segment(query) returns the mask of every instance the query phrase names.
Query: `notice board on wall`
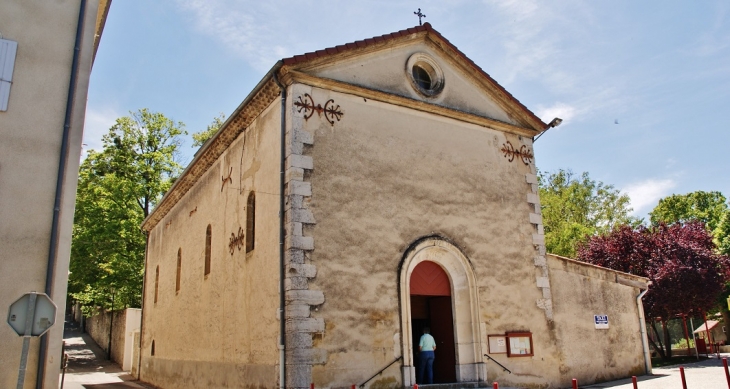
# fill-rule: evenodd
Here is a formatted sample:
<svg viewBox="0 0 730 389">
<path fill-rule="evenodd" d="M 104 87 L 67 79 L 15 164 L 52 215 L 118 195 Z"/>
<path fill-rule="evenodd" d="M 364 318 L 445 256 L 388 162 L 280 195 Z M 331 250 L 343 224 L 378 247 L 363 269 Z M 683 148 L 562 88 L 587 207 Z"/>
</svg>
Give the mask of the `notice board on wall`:
<svg viewBox="0 0 730 389">
<path fill-rule="evenodd" d="M 488 335 L 489 347 L 489 354 L 498 354 L 507 353 L 507 344 L 505 335 Z"/>
</svg>

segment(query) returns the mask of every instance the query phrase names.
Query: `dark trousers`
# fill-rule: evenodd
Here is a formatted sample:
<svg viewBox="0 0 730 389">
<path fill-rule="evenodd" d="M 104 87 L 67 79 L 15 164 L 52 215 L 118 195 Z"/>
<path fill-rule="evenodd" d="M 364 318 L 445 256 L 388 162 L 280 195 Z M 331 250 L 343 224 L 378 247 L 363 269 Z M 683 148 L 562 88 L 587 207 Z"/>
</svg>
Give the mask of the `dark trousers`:
<svg viewBox="0 0 730 389">
<path fill-rule="evenodd" d="M 418 382 L 422 384 L 433 384 L 433 364 L 435 357 L 434 351 L 421 351 L 420 356 L 418 376 Z M 425 376 L 426 381 L 424 381 L 424 372 Z"/>
</svg>

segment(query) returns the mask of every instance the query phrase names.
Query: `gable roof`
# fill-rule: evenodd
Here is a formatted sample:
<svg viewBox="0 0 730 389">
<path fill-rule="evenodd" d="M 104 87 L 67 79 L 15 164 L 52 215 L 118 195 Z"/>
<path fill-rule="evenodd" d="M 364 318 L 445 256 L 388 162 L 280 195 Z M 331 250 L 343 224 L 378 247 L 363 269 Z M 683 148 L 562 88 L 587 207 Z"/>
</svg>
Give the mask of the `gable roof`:
<svg viewBox="0 0 730 389">
<path fill-rule="evenodd" d="M 326 61 L 336 56 L 356 52 L 363 49 L 373 48 L 391 41 L 425 35 L 430 40 L 453 54 L 463 64 L 472 70 L 498 94 L 518 110 L 521 117 L 527 119 L 528 126 L 537 133 L 544 131 L 548 126 L 457 48 L 432 27 L 427 21 L 424 25 L 402 30 L 396 32 L 282 59 L 274 65 L 221 126 L 217 133 L 202 145 L 186 168 L 153 210 L 143 222 L 141 227 L 145 231 L 151 231 L 169 212 L 174 206 L 225 151 L 232 142 L 255 120 L 258 115 L 280 95 L 277 75 L 283 74 L 287 71 Z"/>
<path fill-rule="evenodd" d="M 309 62 L 320 61 L 329 57 L 340 54 L 377 45 L 403 37 L 410 36 L 416 34 L 424 34 L 434 41 L 441 44 L 455 53 L 457 58 L 468 67 L 479 75 L 483 77 L 488 83 L 508 100 L 518 107 L 523 115 L 530 119 L 531 128 L 541 133 L 549 125 L 544 122 L 525 106 L 480 67 L 469 58 L 448 40 L 432 27 L 430 23 L 427 22 L 422 25 L 375 37 L 344 44 L 282 59 L 283 66 L 294 67 L 303 65 Z"/>
</svg>

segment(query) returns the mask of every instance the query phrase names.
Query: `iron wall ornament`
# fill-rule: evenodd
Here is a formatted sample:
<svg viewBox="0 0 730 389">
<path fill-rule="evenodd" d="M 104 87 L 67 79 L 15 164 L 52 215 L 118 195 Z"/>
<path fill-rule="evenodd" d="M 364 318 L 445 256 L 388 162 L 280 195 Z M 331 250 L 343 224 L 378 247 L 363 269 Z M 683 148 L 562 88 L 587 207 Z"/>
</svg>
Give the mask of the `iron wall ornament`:
<svg viewBox="0 0 730 389">
<path fill-rule="evenodd" d="M 502 145 L 501 151 L 503 152 L 505 157 L 511 162 L 514 160 L 516 156 L 520 157 L 525 165 L 529 165 L 531 163 L 534 156 L 530 150 L 528 149 L 526 145 L 522 145 L 519 150 L 515 149 L 511 142 L 507 141 L 506 143 Z"/>
<path fill-rule="evenodd" d="M 231 233 L 231 236 L 229 240 L 229 251 L 232 256 L 234 254 L 236 247 L 240 252 L 244 245 L 244 234 L 243 230 L 240 226 L 238 230 L 238 235 Z"/>
<path fill-rule="evenodd" d="M 222 183 L 221 188 L 221 192 L 222 192 L 226 183 L 228 183 L 232 184 L 232 177 L 231 179 L 232 171 L 233 167 L 230 167 L 229 174 L 227 177 L 221 177 Z"/>
<path fill-rule="evenodd" d="M 304 119 L 307 120 L 312 117 L 316 111 L 320 117 L 324 114 L 326 120 L 332 125 L 334 125 L 335 120 L 339 122 L 343 114 L 339 105 L 335 105 L 334 99 L 329 99 L 324 106 L 315 103 L 311 95 L 305 93 L 303 97 L 300 95 L 294 104 L 297 108 L 298 113 L 304 112 Z"/>
</svg>

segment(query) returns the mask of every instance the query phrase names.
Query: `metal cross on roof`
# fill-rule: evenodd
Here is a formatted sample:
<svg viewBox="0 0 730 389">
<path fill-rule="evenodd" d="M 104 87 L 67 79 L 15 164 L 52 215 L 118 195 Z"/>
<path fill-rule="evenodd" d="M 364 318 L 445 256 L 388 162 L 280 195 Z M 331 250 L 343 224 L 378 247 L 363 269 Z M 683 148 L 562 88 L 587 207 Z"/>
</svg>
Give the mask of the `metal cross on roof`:
<svg viewBox="0 0 730 389">
<path fill-rule="evenodd" d="M 426 15 L 422 13 L 420 8 L 418 8 L 418 11 L 413 13 L 419 17 L 419 25 L 422 25 L 421 19 L 426 17 Z"/>
</svg>

